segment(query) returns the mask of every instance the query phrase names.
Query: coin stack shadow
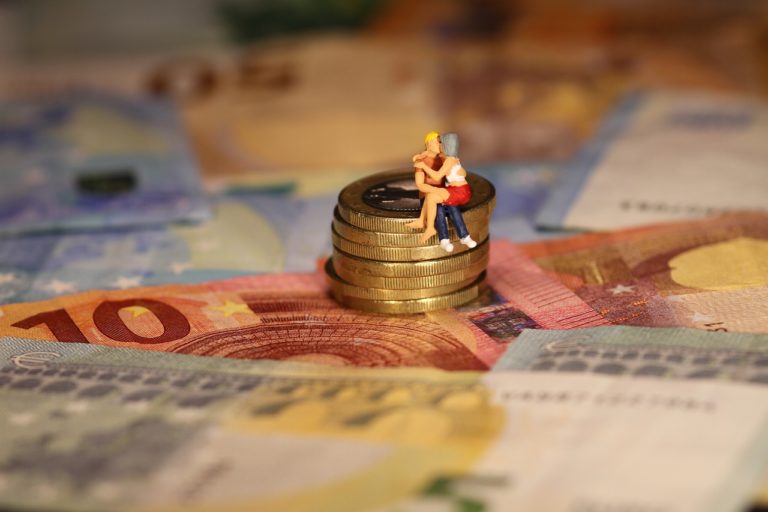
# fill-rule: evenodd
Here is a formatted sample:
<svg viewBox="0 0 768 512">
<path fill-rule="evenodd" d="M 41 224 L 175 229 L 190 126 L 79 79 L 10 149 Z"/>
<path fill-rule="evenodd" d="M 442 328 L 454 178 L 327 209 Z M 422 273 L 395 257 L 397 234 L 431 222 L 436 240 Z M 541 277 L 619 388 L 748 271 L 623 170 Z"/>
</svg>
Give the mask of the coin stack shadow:
<svg viewBox="0 0 768 512">
<path fill-rule="evenodd" d="M 325 271 L 332 295 L 342 305 L 369 312 L 393 314 L 411 314 L 459 306 L 478 297 L 482 288 L 489 259 L 489 220 L 496 201 L 494 186 L 482 177 L 470 173 L 468 180 L 473 191 L 472 199 L 462 210 L 465 223 L 477 246 L 471 249 L 460 243 L 454 228 L 450 225 L 450 235 L 454 250 L 450 253 L 441 248 L 435 235 L 425 243 L 419 242 L 422 232 L 406 225 L 418 218 L 420 206 L 412 169 L 376 174 L 351 183 L 340 193 L 332 224 L 333 256 L 326 262 Z"/>
</svg>

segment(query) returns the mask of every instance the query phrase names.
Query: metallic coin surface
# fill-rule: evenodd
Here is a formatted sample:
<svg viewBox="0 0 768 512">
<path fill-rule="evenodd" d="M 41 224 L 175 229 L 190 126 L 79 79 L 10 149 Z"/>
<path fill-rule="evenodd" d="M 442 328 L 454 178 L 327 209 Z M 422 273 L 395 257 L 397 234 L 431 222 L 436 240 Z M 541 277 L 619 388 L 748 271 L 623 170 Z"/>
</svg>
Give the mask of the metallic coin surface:
<svg viewBox="0 0 768 512">
<path fill-rule="evenodd" d="M 349 271 L 348 267 L 344 267 L 331 258 L 336 275 L 345 281 L 356 286 L 397 290 L 404 290 L 422 288 L 430 288 L 453 284 L 475 278 L 486 269 L 488 263 L 487 259 L 481 259 L 466 267 L 452 272 L 434 275 L 418 277 L 389 277 L 373 276 Z"/>
<path fill-rule="evenodd" d="M 375 260 L 357 257 L 344 252 L 337 247 L 333 247 L 333 263 L 338 275 L 346 275 L 353 273 L 362 276 L 395 277 L 400 278 L 432 276 L 462 270 L 481 261 L 488 262 L 490 245 L 487 238 L 486 241 L 480 244 L 476 248 L 454 255 L 450 255 L 439 259 L 410 262 L 394 262 Z"/>
<path fill-rule="evenodd" d="M 420 210 L 418 192 L 415 186 L 413 169 L 404 169 L 375 174 L 356 181 L 344 188 L 339 195 L 338 208 L 340 217 L 350 224 L 365 230 L 392 233 L 411 233 L 415 231 L 406 224 L 417 218 Z M 468 204 L 462 207 L 463 218 L 467 225 L 483 222 L 488 222 L 495 203 L 495 189 L 489 181 L 475 174 L 469 174 L 467 178 L 472 190 L 472 198 Z"/>
<path fill-rule="evenodd" d="M 352 297 L 345 295 L 337 290 L 332 289 L 331 293 L 338 302 L 345 306 L 368 312 L 386 314 L 414 314 L 460 306 L 478 297 L 482 291 L 485 279 L 485 272 L 469 285 L 452 293 L 433 297 L 409 300 L 371 300 Z"/>
<path fill-rule="evenodd" d="M 436 235 L 432 237 L 425 243 L 420 242 L 421 232 L 415 230 L 411 233 L 392 233 L 363 230 L 346 222 L 335 209 L 332 227 L 338 235 L 345 239 L 358 244 L 377 247 L 421 247 L 438 244 L 438 239 Z M 476 240 L 484 239 L 477 233 L 487 233 L 488 220 L 478 218 L 476 223 L 467 225 L 468 233 Z M 458 236 L 449 221 L 449 236 L 454 245 L 458 243 Z"/>
<path fill-rule="evenodd" d="M 341 237 L 332 229 L 332 240 L 334 247 L 346 253 L 363 258 L 382 261 L 403 262 L 413 262 L 438 259 L 463 253 L 472 250 L 458 242 L 454 244 L 454 250 L 450 253 L 446 251 L 439 245 L 435 245 L 416 247 L 392 247 L 363 245 L 352 242 Z M 481 243 L 487 238 L 487 228 L 477 234 L 477 241 Z"/>
<path fill-rule="evenodd" d="M 391 289 L 362 286 L 356 286 L 341 279 L 334 271 L 332 263 L 329 259 L 325 264 L 326 280 L 333 293 L 341 296 L 373 300 L 409 300 L 427 298 L 444 295 L 455 292 L 468 286 L 476 280 L 478 276 L 473 276 L 453 284 L 409 289 Z"/>
</svg>

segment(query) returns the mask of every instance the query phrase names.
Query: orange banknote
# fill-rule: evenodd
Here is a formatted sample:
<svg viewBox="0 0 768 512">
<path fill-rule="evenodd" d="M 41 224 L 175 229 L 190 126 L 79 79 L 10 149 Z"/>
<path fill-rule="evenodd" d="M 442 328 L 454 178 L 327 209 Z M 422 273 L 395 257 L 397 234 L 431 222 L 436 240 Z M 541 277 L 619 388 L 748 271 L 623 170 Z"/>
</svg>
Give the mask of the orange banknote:
<svg viewBox="0 0 768 512">
<path fill-rule="evenodd" d="M 481 298 L 462 308 L 419 315 L 395 316 L 368 314 L 342 308 L 328 296 L 323 277 L 316 273 L 249 276 L 192 285 L 173 285 L 81 293 L 38 302 L 5 305 L 0 308 L 0 335 L 70 342 L 79 342 L 199 355 L 254 359 L 284 359 L 359 366 L 417 366 L 456 370 L 486 370 L 523 328 L 565 328 L 604 325 L 606 321 L 558 281 L 548 276 L 511 243 L 502 241 L 493 244 L 488 272 L 490 286 Z"/>
<path fill-rule="evenodd" d="M 613 324 L 652 326 L 685 326 L 713 331 L 768 332 L 768 214 L 743 213 L 698 220 L 609 232 L 580 235 L 571 238 L 527 244 L 521 247 L 535 262 L 572 290 L 602 316 Z"/>
</svg>

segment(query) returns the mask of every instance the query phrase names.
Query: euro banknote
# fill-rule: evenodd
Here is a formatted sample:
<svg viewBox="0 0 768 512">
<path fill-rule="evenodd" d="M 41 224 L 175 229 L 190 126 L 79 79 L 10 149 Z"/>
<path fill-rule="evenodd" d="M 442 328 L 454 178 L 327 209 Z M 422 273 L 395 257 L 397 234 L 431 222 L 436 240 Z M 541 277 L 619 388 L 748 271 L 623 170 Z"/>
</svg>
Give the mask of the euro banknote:
<svg viewBox="0 0 768 512">
<path fill-rule="evenodd" d="M 91 289 L 117 289 L 171 283 L 194 283 L 243 275 L 273 272 L 310 272 L 317 268 L 317 259 L 330 254 L 329 217 L 336 200 L 335 196 L 299 198 L 286 194 L 258 192 L 240 192 L 210 196 L 213 218 L 201 223 L 128 228 L 115 230 L 95 230 L 0 237 L 0 304 L 38 300 Z"/>
<path fill-rule="evenodd" d="M 742 508 L 768 454 L 766 388 L 707 381 L 666 381 L 569 374 L 547 375 L 523 372 L 451 373 L 427 369 L 343 369 L 294 363 L 204 358 L 66 343 L 4 338 L 0 341 L 0 404 L 4 412 L 0 434 L 0 504 L 5 508 L 76 510 L 268 510 L 272 511 L 533 510 L 556 511 L 615 508 L 645 510 L 728 511 Z"/>
<path fill-rule="evenodd" d="M 83 92 L 4 102 L 0 116 L 0 197 L 0 234 L 58 229 L 108 228 L 165 223 L 171 221 L 199 221 L 208 217 L 209 210 L 200 187 L 199 171 L 172 106 L 164 101 L 122 97 L 114 95 Z"/>
<path fill-rule="evenodd" d="M 761 385 L 768 384 L 768 334 L 712 332 L 686 328 L 656 328 L 621 326 L 603 327 L 565 331 L 549 330 L 524 330 L 494 366 L 494 370 L 517 370 L 575 372 L 630 376 L 634 378 L 715 379 L 722 381 L 748 382 Z"/>
<path fill-rule="evenodd" d="M 449 129 L 460 133 L 462 141 L 462 161 L 487 163 L 541 161 L 564 161 L 572 157 L 602 117 L 613 105 L 623 86 L 619 79 L 620 69 L 606 51 L 587 48 L 579 44 L 558 42 L 547 36 L 544 41 L 521 37 L 519 32 L 513 31 L 515 35 L 506 40 L 478 41 L 452 45 L 443 55 L 436 72 L 436 89 Z"/>
<path fill-rule="evenodd" d="M 653 328 L 622 326 L 603 327 L 565 331 L 549 330 L 524 330 L 493 367 L 497 371 L 535 371 L 550 375 L 564 373 L 614 375 L 637 379 L 672 379 L 715 380 L 719 382 L 741 382 L 761 386 L 768 384 L 768 334 L 713 332 L 684 328 Z M 768 503 L 768 478 L 764 477 L 753 493 L 755 505 L 765 507 Z"/>
<path fill-rule="evenodd" d="M 609 117 L 596 137 L 566 171 L 539 215 L 538 224 L 544 227 L 588 229 L 614 229 L 658 222 L 680 220 L 739 210 L 765 210 L 768 191 L 768 176 L 764 171 L 768 155 L 768 105 L 754 98 L 706 93 L 657 92 L 631 96 Z"/>
<path fill-rule="evenodd" d="M 540 266 L 572 290 L 610 323 L 654 327 L 691 327 L 705 330 L 737 332 L 768 332 L 768 224 L 768 213 L 726 215 L 700 220 L 656 225 L 633 229 L 581 235 L 569 238 L 524 244 L 520 247 Z"/>
<path fill-rule="evenodd" d="M 231 182 L 261 178 L 268 180 L 281 179 L 290 173 L 311 174 L 342 169 L 350 170 L 381 169 L 410 164 L 410 156 L 422 148 L 424 134 L 442 124 L 431 99 L 435 85 L 431 77 L 435 64 L 435 48 L 418 40 L 388 41 L 338 34 L 298 38 L 283 44 L 278 43 L 254 47 L 243 52 L 241 60 L 220 76 L 221 86 L 211 94 L 184 105 L 184 120 L 207 180 Z"/>
<path fill-rule="evenodd" d="M 484 177 L 493 183 L 496 190 L 496 203 L 491 220 L 490 229 L 494 237 L 501 237 L 517 242 L 540 240 L 564 235 L 564 232 L 556 230 L 537 230 L 535 223 L 537 213 L 546 199 L 552 187 L 561 174 L 561 167 L 555 164 L 540 162 L 530 162 L 528 163 L 508 163 L 504 164 L 472 166 L 469 170 Z"/>
<path fill-rule="evenodd" d="M 422 315 L 390 316 L 363 313 L 343 308 L 330 298 L 321 273 L 289 273 L 248 276 L 188 285 L 166 285 L 64 295 L 44 301 L 0 306 L 0 335 L 24 336 L 30 338 L 120 346 L 199 355 L 253 359 L 291 359 L 360 366 L 426 366 L 454 370 L 481 370 L 489 367 L 524 327 L 567 328 L 603 325 L 607 322 L 563 285 L 547 276 L 512 244 L 500 240 L 492 245 L 488 276 L 489 288 L 473 303 L 458 310 L 445 310 Z"/>
</svg>

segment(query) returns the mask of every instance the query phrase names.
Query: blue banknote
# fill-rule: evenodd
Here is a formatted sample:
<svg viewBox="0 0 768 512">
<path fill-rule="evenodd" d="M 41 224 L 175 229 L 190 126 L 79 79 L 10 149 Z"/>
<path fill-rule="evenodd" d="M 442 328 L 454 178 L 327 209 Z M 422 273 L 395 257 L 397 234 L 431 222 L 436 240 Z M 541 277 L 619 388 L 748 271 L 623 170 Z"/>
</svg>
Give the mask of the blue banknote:
<svg viewBox="0 0 768 512">
<path fill-rule="evenodd" d="M 537 225 L 551 228 L 602 230 L 621 229 L 639 225 L 682 220 L 741 210 L 765 210 L 768 206 L 768 174 L 764 171 L 768 156 L 768 103 L 756 99 L 710 93 L 655 91 L 626 97 L 604 123 L 593 139 L 564 170 L 562 177 L 538 215 Z"/>
<path fill-rule="evenodd" d="M 211 199 L 215 215 L 210 220 L 194 225 L 178 224 L 147 227 L 75 232 L 62 232 L 0 237 L 0 304 L 47 299 L 58 295 L 93 289 L 114 289 L 168 283 L 192 283 L 251 274 L 286 271 L 311 271 L 317 268 L 317 259 L 330 254 L 330 221 L 336 196 L 295 198 L 285 194 L 252 192 L 220 195 Z"/>
<path fill-rule="evenodd" d="M 80 92 L 0 104 L 0 234 L 64 229 L 105 228 L 155 224 L 183 220 L 199 221 L 208 217 L 209 209 L 200 187 L 199 172 L 172 104 L 157 100 L 119 97 L 113 95 Z"/>
<path fill-rule="evenodd" d="M 481 175 L 492 182 L 496 190 L 496 205 L 491 221 L 490 232 L 494 238 L 508 238 L 516 242 L 524 242 L 544 239 L 560 235 L 560 231 L 536 229 L 535 221 L 537 213 L 548 196 L 552 187 L 560 177 L 561 171 L 555 164 L 534 162 L 522 164 L 508 164 L 470 168 L 470 171 Z"/>
</svg>

